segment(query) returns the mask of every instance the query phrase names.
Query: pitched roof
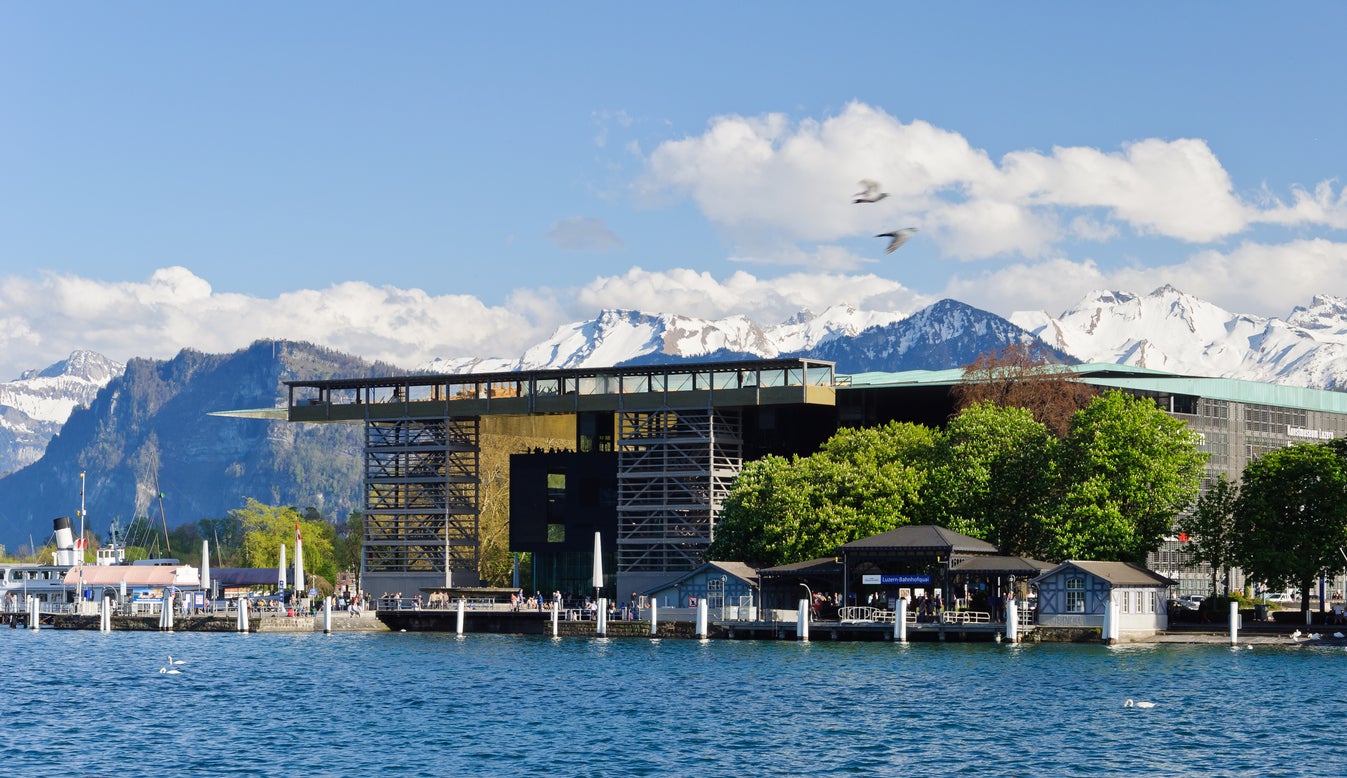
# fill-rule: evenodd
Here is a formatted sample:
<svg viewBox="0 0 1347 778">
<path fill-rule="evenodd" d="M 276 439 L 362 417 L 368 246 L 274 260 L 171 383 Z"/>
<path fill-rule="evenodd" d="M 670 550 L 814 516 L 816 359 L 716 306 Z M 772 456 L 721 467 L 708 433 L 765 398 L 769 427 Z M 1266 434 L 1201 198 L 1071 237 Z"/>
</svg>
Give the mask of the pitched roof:
<svg viewBox="0 0 1347 778">
<path fill-rule="evenodd" d="M 979 554 L 995 554 L 999 549 L 990 543 L 935 525 L 908 525 L 882 533 L 850 542 L 839 547 L 838 551 L 926 551 L 959 552 Z"/>
<path fill-rule="evenodd" d="M 761 569 L 757 572 L 764 577 L 778 575 L 809 574 L 820 575 L 839 574 L 843 571 L 841 563 L 832 557 L 824 557 L 768 568 Z"/>
<path fill-rule="evenodd" d="M 1177 582 L 1148 569 L 1131 563 L 1121 562 L 1077 560 L 1068 560 L 1035 578 L 1034 582 L 1056 574 L 1064 569 L 1075 568 L 1104 580 L 1113 586 L 1177 586 Z"/>
<path fill-rule="evenodd" d="M 710 570 L 717 570 L 746 582 L 751 588 L 756 588 L 758 572 L 755 568 L 741 562 L 725 561 L 708 561 L 699 567 L 678 577 L 667 580 L 656 586 L 647 589 L 642 593 L 649 594 L 663 590 Z"/>
<path fill-rule="evenodd" d="M 1051 563 L 1024 557 L 996 555 L 970 557 L 950 567 L 952 572 L 1001 573 L 1037 575 L 1056 566 Z"/>
</svg>

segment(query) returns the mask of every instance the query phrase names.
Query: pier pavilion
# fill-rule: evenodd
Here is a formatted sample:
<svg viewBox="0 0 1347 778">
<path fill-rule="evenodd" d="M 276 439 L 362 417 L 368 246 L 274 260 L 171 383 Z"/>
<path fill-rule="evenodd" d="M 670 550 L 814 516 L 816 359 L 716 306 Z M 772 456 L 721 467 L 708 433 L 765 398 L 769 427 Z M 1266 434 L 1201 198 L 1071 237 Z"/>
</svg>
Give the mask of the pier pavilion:
<svg viewBox="0 0 1347 778">
<path fill-rule="evenodd" d="M 522 475 L 512 483 L 511 550 L 534 552 L 538 587 L 587 592 L 594 530 L 601 533 L 610 593 L 647 590 L 698 567 L 712 537 L 719 506 L 742 463 L 768 454 L 809 454 L 841 426 L 869 426 L 896 420 L 941 426 L 954 410 L 950 390 L 962 381 L 962 370 L 837 375 L 831 363 L 803 358 L 611 368 L 388 377 L 289 382 L 287 407 L 222 413 L 305 423 L 362 423 L 366 531 L 361 562 L 365 591 L 413 592 L 425 587 L 476 584 L 482 440 L 528 421 L 551 424 L 575 442 L 562 451 L 516 456 L 510 466 Z M 1331 439 L 1347 434 L 1347 394 L 1226 379 L 1193 377 L 1115 364 L 1088 364 L 1062 368 L 1082 383 L 1146 397 L 1202 435 L 1210 479 L 1225 471 L 1237 478 L 1246 463 L 1261 453 L 1298 441 Z M 1180 583 L 1183 593 L 1206 594 L 1211 571 L 1193 563 L 1182 540 L 1171 538 L 1147 565 Z"/>
</svg>

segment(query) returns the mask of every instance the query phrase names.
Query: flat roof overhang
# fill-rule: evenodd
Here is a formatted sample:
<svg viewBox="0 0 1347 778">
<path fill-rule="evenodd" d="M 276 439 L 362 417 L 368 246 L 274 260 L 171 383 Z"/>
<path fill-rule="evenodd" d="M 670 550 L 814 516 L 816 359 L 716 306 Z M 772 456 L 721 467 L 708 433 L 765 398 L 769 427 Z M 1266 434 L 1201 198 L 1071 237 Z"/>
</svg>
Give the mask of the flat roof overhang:
<svg viewBox="0 0 1347 778">
<path fill-rule="evenodd" d="M 715 408 L 778 405 L 835 405 L 837 380 L 832 362 L 796 358 L 726 362 L 446 375 L 438 374 L 286 382 L 289 402 L 285 408 L 222 412 L 218 414 L 251 418 L 282 419 L 297 422 L 348 422 L 383 419 L 472 417 L 477 416 Z"/>
</svg>

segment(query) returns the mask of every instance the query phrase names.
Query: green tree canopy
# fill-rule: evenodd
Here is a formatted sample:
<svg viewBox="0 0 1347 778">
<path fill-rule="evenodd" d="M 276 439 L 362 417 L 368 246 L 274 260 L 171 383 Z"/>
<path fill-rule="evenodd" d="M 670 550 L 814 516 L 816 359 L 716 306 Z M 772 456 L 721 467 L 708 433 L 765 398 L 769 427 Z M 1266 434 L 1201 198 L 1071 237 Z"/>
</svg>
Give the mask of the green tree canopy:
<svg viewBox="0 0 1347 778">
<path fill-rule="evenodd" d="M 1236 553 L 1249 576 L 1277 588 L 1295 584 L 1302 593 L 1302 611 L 1307 611 L 1312 583 L 1319 575 L 1326 575 L 1342 568 L 1341 549 L 1347 545 L 1347 468 L 1337 446 L 1305 443 L 1274 450 L 1249 463 L 1244 469 L 1235 515 Z"/>
<path fill-rule="evenodd" d="M 1062 493 L 1058 507 L 1057 536 L 1060 542 L 1056 557 L 1128 561 L 1143 565 L 1147 553 L 1157 548 L 1164 535 L 1170 532 L 1177 517 L 1196 497 L 1207 456 L 1198 450 L 1199 437 L 1183 423 L 1163 412 L 1150 400 L 1114 390 L 1096 398 L 1074 416 L 1058 460 L 1062 475 Z"/>
<path fill-rule="evenodd" d="M 287 555 L 294 554 L 297 523 L 303 539 L 305 572 L 322 576 L 328 583 L 335 580 L 333 549 L 334 531 L 330 523 L 320 520 L 304 520 L 296 508 L 265 505 L 252 498 L 248 498 L 245 507 L 231 511 L 230 516 L 239 521 L 243 532 L 241 552 L 245 567 L 278 567 L 281 544 L 287 545 Z M 287 563 L 293 566 L 293 556 L 287 556 Z"/>
<path fill-rule="evenodd" d="M 918 425 L 893 423 L 882 427 L 841 430 L 812 456 L 787 459 L 775 455 L 746 464 L 723 504 L 707 558 L 742 560 L 757 566 L 775 566 L 828 555 L 840 544 L 907 524 L 915 509 L 934 433 Z"/>
<path fill-rule="evenodd" d="M 930 471 L 922 490 L 921 523 L 935 524 L 994 543 L 1006 554 L 1045 555 L 1053 549 L 1050 507 L 1055 487 L 1054 455 L 1059 441 L 1049 428 L 1036 420 L 1030 410 L 981 402 L 970 406 L 951 420 L 944 431 L 936 438 Z"/>
<path fill-rule="evenodd" d="M 1190 550 L 1194 559 L 1210 564 L 1212 571 L 1211 591 L 1215 594 L 1220 570 L 1237 564 L 1235 514 L 1239 497 L 1239 486 L 1228 479 L 1225 473 L 1221 474 L 1198 498 L 1194 510 L 1182 517 L 1179 523 L 1180 531 L 1189 535 Z"/>
<path fill-rule="evenodd" d="M 746 464 L 724 503 L 709 556 L 769 567 L 829 555 L 840 544 L 915 522 L 937 524 L 994 543 L 1007 553 L 1034 556 L 1048 561 L 1077 558 L 1143 562 L 1196 494 L 1205 459 L 1197 447 L 1197 436 L 1150 401 L 1115 392 L 1095 398 L 1073 418 L 1068 438 L 1060 440 L 1028 411 L 983 401 L 967 407 L 939 433 L 917 425 L 892 423 L 884 427 L 841 430 L 813 455 L 789 459 L 770 457 Z"/>
</svg>

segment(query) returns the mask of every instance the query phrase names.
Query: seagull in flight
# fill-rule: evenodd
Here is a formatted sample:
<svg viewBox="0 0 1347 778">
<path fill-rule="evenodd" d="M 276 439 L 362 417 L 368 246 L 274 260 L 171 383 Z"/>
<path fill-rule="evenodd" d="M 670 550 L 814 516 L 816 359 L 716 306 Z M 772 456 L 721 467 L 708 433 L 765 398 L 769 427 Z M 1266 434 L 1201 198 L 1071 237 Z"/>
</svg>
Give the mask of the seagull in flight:
<svg viewBox="0 0 1347 778">
<path fill-rule="evenodd" d="M 914 227 L 910 227 L 879 234 L 875 237 L 888 237 L 892 239 L 885 250 L 886 253 L 892 253 L 903 245 L 918 229 Z"/>
<path fill-rule="evenodd" d="M 876 202 L 889 196 L 889 194 L 879 191 L 880 185 L 877 181 L 870 179 L 862 179 L 859 183 L 863 190 L 853 195 L 853 204 Z"/>
</svg>

